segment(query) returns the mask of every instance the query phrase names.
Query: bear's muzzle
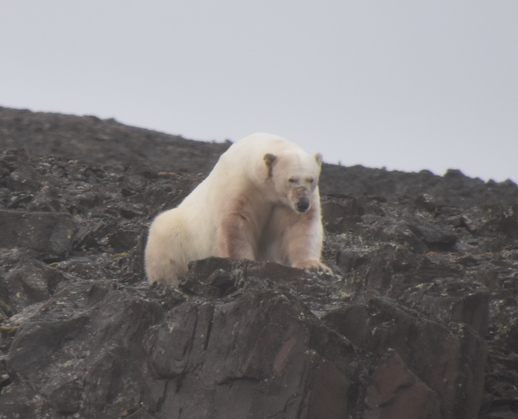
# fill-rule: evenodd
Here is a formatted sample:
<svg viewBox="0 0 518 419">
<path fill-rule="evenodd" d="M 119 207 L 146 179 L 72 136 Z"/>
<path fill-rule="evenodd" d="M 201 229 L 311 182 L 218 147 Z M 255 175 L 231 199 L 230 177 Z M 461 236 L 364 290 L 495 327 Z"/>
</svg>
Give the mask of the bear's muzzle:
<svg viewBox="0 0 518 419">
<path fill-rule="evenodd" d="M 299 199 L 296 205 L 297 212 L 298 211 L 302 213 L 306 212 L 309 208 L 310 207 L 310 203 L 308 199 L 304 198 L 300 199 Z"/>
</svg>

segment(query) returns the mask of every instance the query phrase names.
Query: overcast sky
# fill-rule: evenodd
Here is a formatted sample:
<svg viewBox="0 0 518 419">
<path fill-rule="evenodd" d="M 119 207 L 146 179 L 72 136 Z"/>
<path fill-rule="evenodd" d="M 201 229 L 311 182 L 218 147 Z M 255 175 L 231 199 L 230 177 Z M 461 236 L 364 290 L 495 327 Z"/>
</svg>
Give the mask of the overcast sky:
<svg viewBox="0 0 518 419">
<path fill-rule="evenodd" d="M 500 181 L 510 178 L 518 183 L 518 0 L 311 0 L 86 0 L 0 0 L 0 105 L 42 111 L 93 115 L 198 140 L 235 140 L 257 131 L 273 132 L 300 144 L 310 152 L 321 151 L 326 162 L 410 171 L 428 169 L 439 175 L 449 168 L 459 169 L 469 176 Z"/>
</svg>

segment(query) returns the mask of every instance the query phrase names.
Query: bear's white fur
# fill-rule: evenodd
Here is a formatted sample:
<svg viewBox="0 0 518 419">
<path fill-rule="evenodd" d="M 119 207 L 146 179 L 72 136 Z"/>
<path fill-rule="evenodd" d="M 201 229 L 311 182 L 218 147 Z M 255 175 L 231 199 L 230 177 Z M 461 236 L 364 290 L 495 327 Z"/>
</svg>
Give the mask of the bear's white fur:
<svg viewBox="0 0 518 419">
<path fill-rule="evenodd" d="M 212 256 L 263 261 L 267 260 L 298 268 L 331 271 L 328 267 L 320 262 L 323 233 L 320 211 L 318 183 L 322 159 L 320 154 L 311 155 L 293 143 L 270 134 L 258 133 L 245 138 L 232 145 L 221 157 L 210 174 L 178 207 L 159 214 L 151 224 L 145 252 L 145 265 L 148 281 L 178 286 L 178 277 L 187 273 L 188 262 Z"/>
</svg>

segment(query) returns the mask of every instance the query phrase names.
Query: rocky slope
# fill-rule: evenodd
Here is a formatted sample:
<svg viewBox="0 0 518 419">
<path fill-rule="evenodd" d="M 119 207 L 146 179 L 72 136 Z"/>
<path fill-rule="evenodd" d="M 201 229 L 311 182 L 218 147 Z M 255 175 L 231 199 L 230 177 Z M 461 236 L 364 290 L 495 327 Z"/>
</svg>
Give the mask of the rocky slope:
<svg viewBox="0 0 518 419">
<path fill-rule="evenodd" d="M 0 418 L 403 418 L 474 418 L 497 419 L 518 418 L 518 187 L 513 183 L 482 182 L 451 170 L 443 178 L 427 172 L 405 173 L 355 167 L 324 166 L 321 184 L 326 231 L 325 258 L 336 275 L 310 273 L 273 264 L 212 258 L 194 263 L 180 290 L 147 286 L 142 271 L 142 251 L 148 224 L 157 213 L 178 204 L 203 178 L 229 144 L 200 143 L 92 117 L 77 117 L 0 108 Z"/>
</svg>

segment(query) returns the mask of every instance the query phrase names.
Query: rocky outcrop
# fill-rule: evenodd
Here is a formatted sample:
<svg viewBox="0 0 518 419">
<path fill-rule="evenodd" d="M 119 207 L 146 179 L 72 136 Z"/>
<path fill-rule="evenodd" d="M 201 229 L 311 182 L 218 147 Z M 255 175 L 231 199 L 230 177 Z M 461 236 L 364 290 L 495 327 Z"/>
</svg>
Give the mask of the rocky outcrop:
<svg viewBox="0 0 518 419">
<path fill-rule="evenodd" d="M 518 341 L 517 275 L 518 269 L 518 187 L 511 182 L 497 183 L 468 178 L 454 170 L 439 178 L 426 171 L 412 174 L 354 167 L 325 166 L 322 178 L 324 223 L 326 228 L 325 260 L 335 271 L 334 275 L 302 271 L 274 264 L 211 258 L 193 263 L 180 288 L 148 287 L 143 275 L 142 256 L 147 226 L 156 213 L 177 204 L 198 184 L 227 145 L 197 143 L 90 117 L 73 117 L 0 109 L 0 267 L 0 418 L 294 418 L 471 418 L 500 419 L 518 417 L 517 365 Z"/>
</svg>

